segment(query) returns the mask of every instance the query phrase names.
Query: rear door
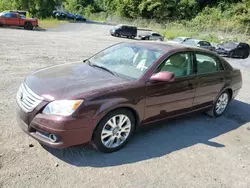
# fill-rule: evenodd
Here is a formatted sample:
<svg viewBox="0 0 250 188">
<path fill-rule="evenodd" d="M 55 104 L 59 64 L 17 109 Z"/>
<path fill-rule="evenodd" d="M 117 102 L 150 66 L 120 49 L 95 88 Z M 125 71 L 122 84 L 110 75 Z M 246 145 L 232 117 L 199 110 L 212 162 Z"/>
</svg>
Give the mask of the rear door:
<svg viewBox="0 0 250 188">
<path fill-rule="evenodd" d="M 121 35 L 127 36 L 128 32 L 128 27 L 126 26 L 122 26 L 121 31 Z"/>
<path fill-rule="evenodd" d="M 195 109 L 207 107 L 213 104 L 213 102 L 220 92 L 225 85 L 225 75 L 224 68 L 222 64 L 218 58 L 216 56 L 202 52 L 196 52 L 194 53 L 195 61 L 195 70 L 197 77 L 197 82 L 195 96 L 193 106 L 194 110 Z"/>
</svg>

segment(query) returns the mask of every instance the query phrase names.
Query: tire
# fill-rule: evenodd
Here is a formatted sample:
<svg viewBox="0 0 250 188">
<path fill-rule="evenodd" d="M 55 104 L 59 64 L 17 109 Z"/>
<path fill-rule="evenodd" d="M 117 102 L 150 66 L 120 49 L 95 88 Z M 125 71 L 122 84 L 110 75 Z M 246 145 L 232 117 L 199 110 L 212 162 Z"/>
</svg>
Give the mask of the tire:
<svg viewBox="0 0 250 188">
<path fill-rule="evenodd" d="M 26 22 L 24 25 L 24 29 L 27 30 L 33 30 L 33 26 L 31 22 Z"/>
<path fill-rule="evenodd" d="M 249 54 L 249 52 L 247 52 L 241 57 L 244 59 L 248 58 Z"/>
<path fill-rule="evenodd" d="M 135 119 L 133 115 L 129 110 L 123 109 L 119 109 L 113 111 L 109 113 L 101 120 L 93 134 L 92 143 L 93 146 L 99 151 L 104 153 L 108 153 L 117 151 L 124 147 L 127 143 L 128 141 L 131 137 L 135 129 Z M 126 120 L 122 125 L 119 125 L 120 118 L 121 119 L 125 120 L 125 119 L 122 118 L 126 118 Z M 115 125 L 113 119 L 115 118 L 116 122 Z"/>
<path fill-rule="evenodd" d="M 224 91 L 223 93 L 219 95 L 219 96 L 216 100 L 216 101 L 213 105 L 212 109 L 211 110 L 207 112 L 207 114 L 213 117 L 220 117 L 225 111 L 226 110 L 231 98 L 231 96 L 229 92 L 228 91 Z M 220 106 L 220 107 L 218 109 L 218 106 Z M 221 107 L 220 111 L 219 109 Z"/>
</svg>

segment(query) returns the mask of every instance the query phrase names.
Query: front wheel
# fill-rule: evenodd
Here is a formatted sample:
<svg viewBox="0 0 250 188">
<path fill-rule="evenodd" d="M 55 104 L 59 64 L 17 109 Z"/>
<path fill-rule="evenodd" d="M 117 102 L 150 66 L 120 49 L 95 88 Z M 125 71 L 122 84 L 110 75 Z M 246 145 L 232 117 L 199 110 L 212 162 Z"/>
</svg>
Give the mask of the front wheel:
<svg viewBox="0 0 250 188">
<path fill-rule="evenodd" d="M 31 22 L 26 22 L 24 25 L 24 29 L 27 30 L 33 30 L 34 27 Z"/>
<path fill-rule="evenodd" d="M 116 151 L 124 147 L 132 135 L 134 131 L 135 125 L 135 119 L 132 113 L 129 111 L 125 109 L 119 109 L 121 110 L 116 110 L 108 114 L 101 120 L 96 129 L 93 135 L 92 142 L 93 146 L 99 151 L 101 152 L 108 153 Z"/>
<path fill-rule="evenodd" d="M 222 93 L 218 98 L 214 104 L 211 110 L 207 112 L 207 114 L 214 117 L 218 117 L 222 115 L 226 109 L 229 103 L 230 99 L 230 95 L 228 91 L 226 91 Z"/>
</svg>

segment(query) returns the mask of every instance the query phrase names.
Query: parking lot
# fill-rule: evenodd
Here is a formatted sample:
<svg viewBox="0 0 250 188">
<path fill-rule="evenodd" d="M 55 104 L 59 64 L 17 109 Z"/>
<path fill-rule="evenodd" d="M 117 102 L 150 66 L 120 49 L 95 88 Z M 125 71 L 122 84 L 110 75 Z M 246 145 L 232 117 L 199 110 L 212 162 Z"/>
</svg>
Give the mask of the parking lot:
<svg viewBox="0 0 250 188">
<path fill-rule="evenodd" d="M 236 100 L 231 103 L 224 116 L 214 119 L 200 113 L 153 125 L 143 129 L 135 135 L 126 147 L 116 153 L 106 154 L 97 152 L 89 146 L 80 146 L 59 150 L 43 147 L 37 142 L 25 134 L 17 124 L 15 117 L 15 95 L 20 84 L 27 75 L 36 70 L 49 66 L 63 63 L 79 61 L 110 45 L 127 39 L 113 37 L 109 35 L 109 25 L 89 23 L 73 23 L 63 25 L 58 28 L 50 29 L 46 31 L 28 31 L 21 29 L 0 28 L 0 136 L 0 187 L 16 188 L 21 187 L 61 187 L 89 187 L 117 187 L 170 188 L 177 187 L 208 188 L 206 187 L 245 188 L 250 187 L 250 132 L 248 128 L 250 120 L 250 58 L 245 60 L 237 59 L 227 59 L 233 66 L 241 69 L 243 77 L 243 87 Z"/>
</svg>

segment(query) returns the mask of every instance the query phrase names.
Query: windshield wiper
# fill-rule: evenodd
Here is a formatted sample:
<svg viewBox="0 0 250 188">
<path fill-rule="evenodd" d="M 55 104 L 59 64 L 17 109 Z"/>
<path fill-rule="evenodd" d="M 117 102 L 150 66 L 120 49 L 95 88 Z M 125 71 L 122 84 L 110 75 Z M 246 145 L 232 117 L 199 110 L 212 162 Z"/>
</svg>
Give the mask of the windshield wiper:
<svg viewBox="0 0 250 188">
<path fill-rule="evenodd" d="M 117 74 L 110 70 L 105 67 L 99 65 L 93 64 L 89 62 L 89 63 L 91 66 L 99 68 L 104 70 L 114 75 L 119 77 Z"/>
</svg>

